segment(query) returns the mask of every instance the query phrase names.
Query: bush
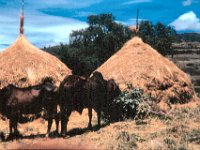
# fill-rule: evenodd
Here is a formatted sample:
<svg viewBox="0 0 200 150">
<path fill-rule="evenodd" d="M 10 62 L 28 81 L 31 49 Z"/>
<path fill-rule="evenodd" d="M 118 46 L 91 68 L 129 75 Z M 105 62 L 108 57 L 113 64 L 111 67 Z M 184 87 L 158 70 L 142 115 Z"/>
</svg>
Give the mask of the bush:
<svg viewBox="0 0 200 150">
<path fill-rule="evenodd" d="M 132 119 L 136 118 L 137 119 L 141 119 L 146 116 L 147 116 L 150 109 L 150 107 L 146 102 L 146 101 L 148 97 L 143 94 L 143 90 L 138 88 L 134 88 L 132 85 L 128 85 L 128 88 L 123 92 L 115 99 L 113 101 L 112 105 L 114 112 L 111 114 L 118 114 L 117 116 L 119 120 L 130 119 L 128 118 Z M 115 120 L 116 122 L 116 118 L 113 117 L 114 116 L 116 117 L 116 115 L 111 116 L 112 120 Z"/>
</svg>

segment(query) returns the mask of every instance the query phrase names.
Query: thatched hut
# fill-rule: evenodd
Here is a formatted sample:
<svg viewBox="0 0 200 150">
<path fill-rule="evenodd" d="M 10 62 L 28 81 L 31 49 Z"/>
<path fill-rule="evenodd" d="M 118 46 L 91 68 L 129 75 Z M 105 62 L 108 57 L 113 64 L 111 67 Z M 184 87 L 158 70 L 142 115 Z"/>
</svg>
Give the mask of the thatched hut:
<svg viewBox="0 0 200 150">
<path fill-rule="evenodd" d="M 43 82 L 43 80 L 47 78 L 51 78 L 56 86 L 59 86 L 60 82 L 64 79 L 64 77 L 71 74 L 71 70 L 66 66 L 58 59 L 54 56 L 37 48 L 30 43 L 26 38 L 23 33 L 24 33 L 23 25 L 24 23 L 24 16 L 22 12 L 22 16 L 20 18 L 20 34 L 16 41 L 12 45 L 2 52 L 0 54 L 0 90 L 7 86 L 11 84 L 15 85 L 16 87 L 23 88 L 37 85 Z"/>
<path fill-rule="evenodd" d="M 0 54 L 0 89 L 4 88 L 5 87 L 10 84 L 12 84 L 18 87 L 22 88 L 37 85 L 41 83 L 45 78 L 52 78 L 56 86 L 57 85 L 58 86 L 65 76 L 71 74 L 71 70 L 64 65 L 60 60 L 50 54 L 39 49 L 32 45 L 26 38 L 23 34 L 20 34 L 17 40 L 12 45 L 2 52 Z"/>
<path fill-rule="evenodd" d="M 115 54 L 101 66 L 96 70 L 102 73 L 105 79 L 114 79 L 119 86 L 122 91 L 127 88 L 127 84 L 131 84 L 135 87 L 141 88 L 150 96 L 155 98 L 156 102 L 164 101 L 176 102 L 184 103 L 190 101 L 195 95 L 194 89 L 189 76 L 181 70 L 172 62 L 158 53 L 157 51 L 147 44 L 145 44 L 139 37 L 135 37 L 129 41 Z"/>
</svg>

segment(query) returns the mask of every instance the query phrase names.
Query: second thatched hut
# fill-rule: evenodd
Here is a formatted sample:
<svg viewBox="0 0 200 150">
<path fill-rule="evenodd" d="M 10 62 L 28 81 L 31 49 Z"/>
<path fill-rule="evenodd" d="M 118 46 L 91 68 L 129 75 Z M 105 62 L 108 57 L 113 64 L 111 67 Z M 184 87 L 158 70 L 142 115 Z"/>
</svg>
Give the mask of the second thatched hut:
<svg viewBox="0 0 200 150">
<path fill-rule="evenodd" d="M 135 37 L 129 41 L 115 54 L 101 66 L 96 70 L 103 74 L 104 78 L 108 80 L 113 78 L 119 86 L 121 90 L 126 89 L 127 85 L 131 83 L 134 87 L 138 87 L 144 90 L 144 92 L 154 98 L 157 103 L 162 101 L 166 102 L 179 103 L 183 103 L 187 102 L 191 100 L 195 97 L 195 93 L 189 76 L 181 70 L 172 62 L 158 53 L 157 51 L 147 44 L 145 44 L 139 37 Z"/>
</svg>

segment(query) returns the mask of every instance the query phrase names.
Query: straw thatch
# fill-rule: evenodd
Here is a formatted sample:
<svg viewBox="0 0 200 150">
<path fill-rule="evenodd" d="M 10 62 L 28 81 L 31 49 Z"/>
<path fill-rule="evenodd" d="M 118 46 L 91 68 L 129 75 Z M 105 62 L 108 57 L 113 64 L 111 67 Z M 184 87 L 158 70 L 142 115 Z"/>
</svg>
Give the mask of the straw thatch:
<svg viewBox="0 0 200 150">
<path fill-rule="evenodd" d="M 172 102 L 178 102 L 183 103 L 188 101 L 192 99 L 195 94 L 191 81 L 188 75 L 182 71 L 172 62 L 166 58 L 161 55 L 149 45 L 144 43 L 139 37 L 135 37 L 129 41 L 115 54 L 101 66 L 96 70 L 102 73 L 105 79 L 114 79 L 119 86 L 122 91 L 127 87 L 127 84 L 131 84 L 135 87 L 141 88 L 158 102 L 162 100 L 166 101 L 170 100 Z"/>
<path fill-rule="evenodd" d="M 36 85 L 43 83 L 41 82 L 46 78 L 50 78 L 54 80 L 55 85 L 59 86 L 60 83 L 66 75 L 70 75 L 71 74 L 71 70 L 64 65 L 60 60 L 44 51 L 40 50 L 31 44 L 26 38 L 23 34 L 20 34 L 17 40 L 8 48 L 2 52 L 0 54 L 0 89 L 1 89 L 5 87 L 10 84 L 12 84 L 16 86 L 17 87 L 23 88 Z"/>
</svg>

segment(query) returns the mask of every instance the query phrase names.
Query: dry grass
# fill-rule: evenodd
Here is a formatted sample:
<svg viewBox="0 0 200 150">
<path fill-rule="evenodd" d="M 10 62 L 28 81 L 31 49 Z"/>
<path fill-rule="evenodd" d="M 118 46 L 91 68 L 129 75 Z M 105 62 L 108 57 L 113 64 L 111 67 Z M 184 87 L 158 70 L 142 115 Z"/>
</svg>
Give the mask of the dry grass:
<svg viewBox="0 0 200 150">
<path fill-rule="evenodd" d="M 2 52 L 0 54 L 0 89 L 4 88 L 5 87 L 10 84 L 14 84 L 15 86 L 23 88 L 25 87 L 37 85 L 40 84 L 46 77 L 52 78 L 56 85 L 58 86 L 65 76 L 71 74 L 71 70 L 64 65 L 60 60 L 53 56 L 35 47 L 26 39 L 24 35 L 21 34 L 18 38 L 15 43 L 14 43 L 8 48 Z"/>
<path fill-rule="evenodd" d="M 117 84 L 119 85 L 120 89 L 124 90 L 127 86 L 127 83 L 139 88 L 144 89 L 145 93 L 149 94 L 152 98 L 153 96 L 157 102 L 163 101 L 165 102 L 169 101 L 173 103 L 184 103 L 190 101 L 195 95 L 194 89 L 189 76 L 181 70 L 172 62 L 166 58 L 162 56 L 155 50 L 147 44 L 145 44 L 139 37 L 135 37 L 129 41 L 115 54 L 101 66 L 96 70 L 102 73 L 105 79 L 114 79 Z"/>
<path fill-rule="evenodd" d="M 21 140 L 4 142 L 0 142 L 0 149 L 19 148 L 58 148 L 93 149 L 135 149 L 144 150 L 167 149 L 184 150 L 186 149 L 191 150 L 196 149 L 200 149 L 200 126 L 199 128 L 200 120 L 200 102 L 192 102 L 187 104 L 181 105 L 173 105 L 171 111 L 167 113 L 173 119 L 161 119 L 157 117 L 150 117 L 144 120 L 142 124 L 138 124 L 135 120 L 128 120 L 123 122 L 119 122 L 103 127 L 99 130 L 90 132 L 91 131 L 84 130 L 87 126 L 88 120 L 87 113 L 86 109 L 81 116 L 77 113 L 73 113 L 70 119 L 69 126 L 69 130 L 70 135 L 66 138 L 45 138 L 44 135 L 46 133 L 47 123 L 40 119 L 28 124 L 20 125 L 20 131 L 26 138 Z M 8 122 L 1 122 L 1 131 L 8 133 Z M 96 113 L 94 112 L 93 126 L 97 123 Z M 41 136 L 29 136 L 32 134 Z M 53 128 L 55 129 L 55 124 Z"/>
</svg>

